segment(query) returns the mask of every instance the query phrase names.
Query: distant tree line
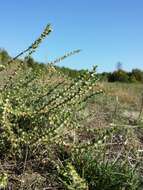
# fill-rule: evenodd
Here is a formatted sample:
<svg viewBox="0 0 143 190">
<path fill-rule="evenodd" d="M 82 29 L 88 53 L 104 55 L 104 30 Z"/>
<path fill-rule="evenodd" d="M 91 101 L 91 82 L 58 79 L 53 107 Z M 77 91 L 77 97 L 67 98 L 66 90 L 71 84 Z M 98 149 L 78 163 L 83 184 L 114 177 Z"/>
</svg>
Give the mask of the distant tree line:
<svg viewBox="0 0 143 190">
<path fill-rule="evenodd" d="M 133 83 L 138 82 L 143 83 L 143 71 L 139 69 L 132 69 L 132 71 L 130 72 L 128 72 L 122 69 L 122 66 L 120 62 L 118 62 L 117 65 L 117 70 L 113 71 L 114 72 L 109 72 L 97 73 L 97 74 L 101 81 L 114 82 L 118 82 Z M 64 74 L 72 78 L 75 78 L 85 73 L 88 70 L 81 69 L 83 70 L 78 70 L 72 69 L 65 67 L 60 67 L 56 66 L 56 68 Z M 23 60 L 26 62 L 27 66 L 31 67 L 34 69 L 41 69 L 45 70 L 46 68 L 46 64 L 36 62 L 33 58 L 30 57 L 28 60 Z M 10 57 L 6 50 L 2 49 L 0 49 L 0 64 L 6 64 L 10 58 Z"/>
<path fill-rule="evenodd" d="M 143 83 L 143 71 L 139 69 L 134 69 L 130 72 L 125 71 L 121 69 L 111 72 L 109 72 L 97 73 L 97 74 L 101 81 L 113 82 L 117 82 L 132 83 L 138 82 Z M 87 70 L 75 70 L 63 67 L 58 67 L 59 70 L 70 77 L 73 78 L 77 77 L 85 72 Z"/>
<path fill-rule="evenodd" d="M 104 72 L 100 74 L 99 73 L 99 78 L 100 76 L 101 80 L 111 82 L 118 82 L 133 83 L 138 82 L 143 83 L 143 71 L 139 69 L 132 69 L 132 71 L 130 72 L 125 71 L 121 69 L 113 72 Z"/>
</svg>

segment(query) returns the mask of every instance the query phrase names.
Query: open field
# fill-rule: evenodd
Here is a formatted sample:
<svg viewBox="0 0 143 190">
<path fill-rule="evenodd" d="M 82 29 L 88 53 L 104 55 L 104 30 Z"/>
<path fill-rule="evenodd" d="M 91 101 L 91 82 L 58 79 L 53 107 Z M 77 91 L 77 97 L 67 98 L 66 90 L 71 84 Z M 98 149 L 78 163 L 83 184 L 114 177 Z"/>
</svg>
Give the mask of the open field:
<svg viewBox="0 0 143 190">
<path fill-rule="evenodd" d="M 1 105 L 0 103 L 1 117 L 0 158 L 0 182 L 1 188 L 22 189 L 30 190 L 35 189 L 41 190 L 45 188 L 53 190 L 59 189 L 72 190 L 76 189 L 83 190 L 108 190 L 112 189 L 117 190 L 142 190 L 143 164 L 143 135 L 142 92 L 142 84 L 129 84 L 96 82 L 96 75 L 94 71 L 86 74 L 77 80 L 69 78 L 58 72 L 51 67 L 36 68 L 36 69 L 24 66 L 18 73 L 11 78 L 7 78 L 12 72 L 9 67 L 0 73 L 6 76 L 4 72 L 10 72 L 5 79 L 1 77 L 1 88 L 6 87 L 1 93 Z"/>
<path fill-rule="evenodd" d="M 143 0 L 138 1 L 134 0 L 101 0 L 64 0 L 58 1 L 50 0 L 40 1 L 32 0 L 14 1 L 2 0 L 0 6 L 0 18 L 1 22 L 0 35 L 0 190 L 143 190 L 143 63 Z M 69 59 L 78 54 L 78 58 Z"/>
<path fill-rule="evenodd" d="M 135 79 L 133 83 L 109 83 L 100 81 L 96 72 L 96 67 L 89 71 L 87 70 L 76 73 L 70 72 L 74 77 L 69 76 L 54 65 L 67 57 L 79 52 L 81 50 L 76 50 L 66 54 L 65 55 L 46 65 L 35 62 L 31 57 L 31 55 L 43 40 L 52 30 L 50 25 L 47 25 L 45 29 L 38 39 L 27 49 L 22 52 L 16 57 L 11 59 L 6 52 L 2 52 L 7 61 L 1 63 L 0 68 L 0 167 L 0 189 L 23 190 L 41 190 L 45 189 L 52 190 L 120 190 L 143 190 L 143 94 L 142 83 L 138 83 Z M 24 53 L 28 53 L 24 60 L 18 59 Z M 118 73 L 122 73 L 120 69 Z"/>
</svg>

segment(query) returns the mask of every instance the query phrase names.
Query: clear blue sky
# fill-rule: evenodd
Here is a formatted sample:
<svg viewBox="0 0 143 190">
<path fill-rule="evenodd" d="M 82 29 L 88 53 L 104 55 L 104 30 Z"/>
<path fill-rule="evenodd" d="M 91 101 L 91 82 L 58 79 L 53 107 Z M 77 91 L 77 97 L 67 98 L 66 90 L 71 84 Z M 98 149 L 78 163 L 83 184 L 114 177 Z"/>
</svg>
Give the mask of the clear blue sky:
<svg viewBox="0 0 143 190">
<path fill-rule="evenodd" d="M 90 68 L 94 65 L 98 65 L 98 71 L 111 71 L 115 69 L 115 65 L 120 60 L 123 64 L 123 69 L 130 70 L 133 68 L 138 68 L 143 69 L 143 0 L 0 0 L 0 47 L 5 48 L 12 57 L 32 43 L 41 32 L 47 23 L 51 23 L 54 31 L 44 42 L 33 56 L 39 61 L 43 62 L 47 62 L 69 51 L 79 48 L 83 50 L 80 54 L 71 57 L 59 64 L 60 65 L 78 69 L 85 68 Z"/>
</svg>

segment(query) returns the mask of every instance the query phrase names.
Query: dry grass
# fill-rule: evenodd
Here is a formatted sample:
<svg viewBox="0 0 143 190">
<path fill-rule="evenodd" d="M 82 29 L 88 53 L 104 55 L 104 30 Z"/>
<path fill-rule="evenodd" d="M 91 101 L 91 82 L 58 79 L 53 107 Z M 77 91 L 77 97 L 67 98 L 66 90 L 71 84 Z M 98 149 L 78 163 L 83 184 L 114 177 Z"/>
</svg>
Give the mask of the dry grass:
<svg viewBox="0 0 143 190">
<path fill-rule="evenodd" d="M 134 83 L 135 84 L 129 83 L 131 84 L 123 83 L 102 83 L 100 84 L 101 86 L 104 90 L 108 96 L 117 97 L 118 97 L 119 102 L 122 104 L 131 105 L 129 106 L 134 106 L 135 109 L 139 109 L 140 104 L 142 96 L 143 89 L 142 84 Z"/>
</svg>

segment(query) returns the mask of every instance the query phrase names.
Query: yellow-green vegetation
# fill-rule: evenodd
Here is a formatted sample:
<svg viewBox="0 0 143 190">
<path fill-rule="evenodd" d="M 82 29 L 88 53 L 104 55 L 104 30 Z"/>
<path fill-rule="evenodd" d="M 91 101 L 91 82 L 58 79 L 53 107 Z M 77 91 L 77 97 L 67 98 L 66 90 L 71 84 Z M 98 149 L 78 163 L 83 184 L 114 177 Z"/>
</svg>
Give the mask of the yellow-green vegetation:
<svg viewBox="0 0 143 190">
<path fill-rule="evenodd" d="M 5 173 L 1 173 L 0 176 L 0 188 L 6 188 L 7 187 L 8 179 L 7 174 Z"/>
<path fill-rule="evenodd" d="M 37 49 L 41 42 L 52 30 L 49 24 L 44 31 L 36 41 L 27 49 L 13 59 L 8 58 L 8 62 L 2 65 L 0 81 L 0 179 L 0 189 L 8 188 L 19 190 L 25 189 L 29 190 L 36 189 L 40 190 L 44 189 L 87 190 L 141 190 L 143 186 L 142 182 L 143 178 L 143 147 L 142 143 L 143 133 L 143 128 L 141 102 L 136 104 L 141 106 L 131 111 L 136 111 L 139 117 L 133 117 L 131 122 L 129 117 L 130 109 L 136 102 L 123 100 L 120 91 L 124 91 L 130 99 L 132 87 L 127 86 L 123 86 L 119 84 L 114 87 L 107 83 L 103 83 L 99 82 L 96 72 L 96 66 L 92 70 L 79 73 L 77 77 L 71 78 L 61 72 L 54 64 L 80 51 L 76 50 L 61 57 L 46 65 L 38 64 L 34 63 L 30 55 Z M 134 97 L 141 96 L 141 86 L 134 86 L 135 90 L 133 93 Z M 23 61 L 18 58 L 26 53 L 27 55 Z M 127 103 L 126 107 L 123 103 Z"/>
</svg>

